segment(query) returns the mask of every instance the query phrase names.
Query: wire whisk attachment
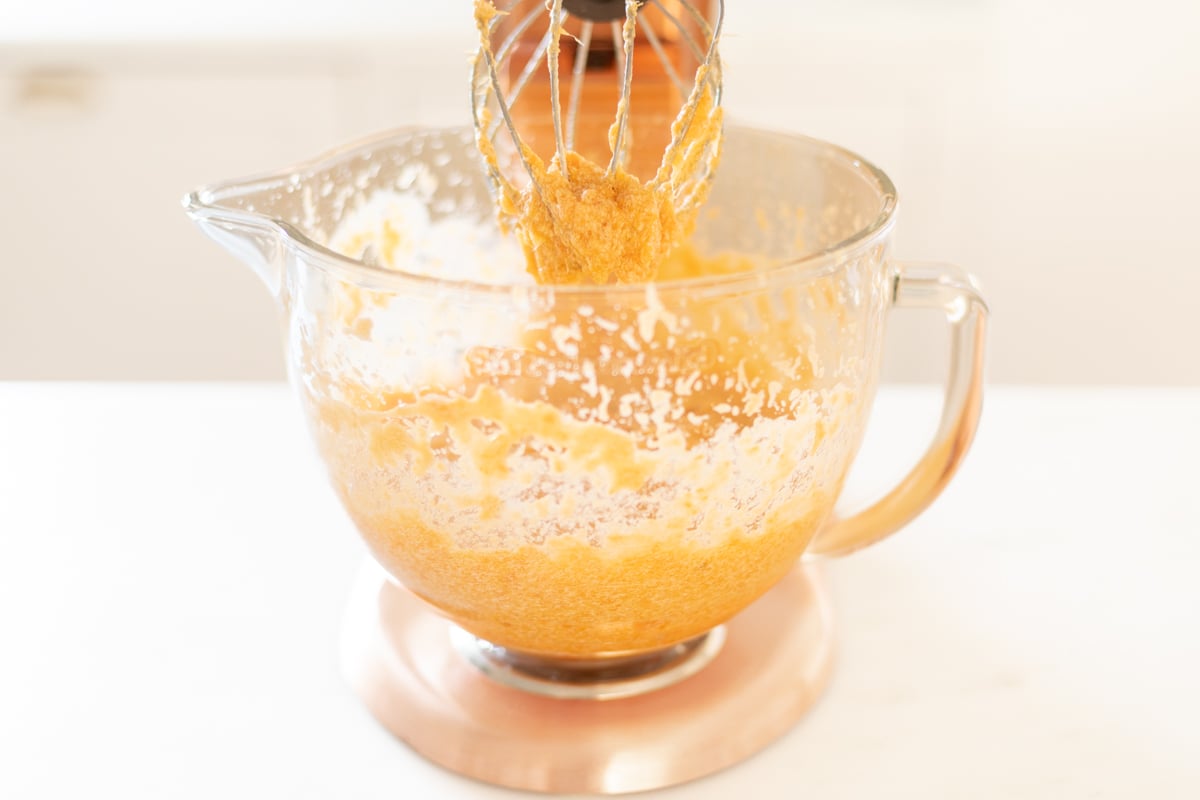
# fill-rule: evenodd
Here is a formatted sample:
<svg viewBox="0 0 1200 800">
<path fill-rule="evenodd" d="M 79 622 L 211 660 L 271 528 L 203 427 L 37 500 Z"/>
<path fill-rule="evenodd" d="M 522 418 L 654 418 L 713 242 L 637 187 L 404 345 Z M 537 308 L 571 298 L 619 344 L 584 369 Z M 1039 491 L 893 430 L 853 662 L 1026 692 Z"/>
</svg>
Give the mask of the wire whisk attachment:
<svg viewBox="0 0 1200 800">
<path fill-rule="evenodd" d="M 598 280 L 645 279 L 653 270 L 647 259 L 659 257 L 691 229 L 697 208 L 703 203 L 720 154 L 722 74 L 718 48 L 724 8 L 722 0 L 713 0 L 708 16 L 693 0 L 514 0 L 498 4 L 476 0 L 476 21 L 481 41 L 474 63 L 471 99 L 476 136 L 498 204 L 501 223 L 517 229 L 532 260 L 546 267 L 550 255 L 562 262 L 547 271 L 569 279 L 574 271 Z M 594 223 L 622 226 L 632 235 L 651 236 L 650 248 L 634 257 L 630 271 L 598 266 L 585 230 Z M 600 217 L 608 215 L 659 215 L 662 225 Z M 617 198 L 605 208 L 599 197 Z"/>
</svg>

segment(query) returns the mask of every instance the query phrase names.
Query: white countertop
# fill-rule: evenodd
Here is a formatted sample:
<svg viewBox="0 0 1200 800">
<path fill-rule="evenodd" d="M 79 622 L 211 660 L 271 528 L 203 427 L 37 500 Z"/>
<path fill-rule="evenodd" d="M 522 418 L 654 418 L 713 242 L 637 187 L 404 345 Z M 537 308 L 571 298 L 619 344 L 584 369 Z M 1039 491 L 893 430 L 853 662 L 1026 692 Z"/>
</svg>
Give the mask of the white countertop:
<svg viewBox="0 0 1200 800">
<path fill-rule="evenodd" d="M 466 781 L 428 765 L 375 725 L 336 673 L 336 643 L 342 602 L 363 553 L 309 449 L 296 406 L 282 385 L 0 385 L 0 797 L 245 798 L 496 798 L 521 796 Z M 653 795 L 668 798 L 1195 798 L 1200 787 L 1200 390 L 1004 389 L 991 389 L 976 449 L 943 499 L 908 530 L 876 548 L 830 565 L 839 626 L 839 663 L 829 692 L 794 731 L 754 759 L 708 779 Z M 930 389 L 889 389 L 881 397 L 852 493 L 866 497 L 914 456 L 935 416 L 937 393 Z"/>
</svg>

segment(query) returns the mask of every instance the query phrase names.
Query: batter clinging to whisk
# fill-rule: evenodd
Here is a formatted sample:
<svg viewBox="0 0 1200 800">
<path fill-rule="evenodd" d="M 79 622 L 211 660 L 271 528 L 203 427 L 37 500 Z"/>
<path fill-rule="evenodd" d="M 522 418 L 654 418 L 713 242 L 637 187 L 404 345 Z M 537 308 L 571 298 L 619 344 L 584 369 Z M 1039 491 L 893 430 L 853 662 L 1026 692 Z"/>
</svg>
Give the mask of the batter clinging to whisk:
<svg viewBox="0 0 1200 800">
<path fill-rule="evenodd" d="M 721 69 L 718 47 L 724 4 L 718 0 L 712 23 L 688 0 L 514 0 L 501 9 L 490 0 L 476 0 L 475 19 L 481 37 L 472 80 L 472 104 L 477 142 L 493 186 L 501 225 L 515 232 L 525 252 L 528 269 L 540 283 L 621 283 L 654 280 L 659 265 L 690 235 L 719 157 L 721 140 Z M 635 43 L 640 35 L 653 49 L 659 69 L 676 90 L 680 103 L 654 174 L 642 180 L 629 169 L 633 145 L 630 118 L 642 111 L 634 106 Z M 607 159 L 577 152 L 576 139 L 591 131 L 580 128 L 585 76 L 608 55 L 616 64 L 618 99 L 607 131 Z M 514 113 L 514 107 L 543 63 L 548 74 L 549 103 L 533 115 Z M 539 154 L 530 142 L 537 137 L 525 124 L 544 120 L 549 111 L 554 152 Z M 568 97 L 564 101 L 560 87 L 560 57 L 564 43 L 575 50 Z M 678 46 L 697 65 L 690 81 L 683 80 L 667 49 Z M 546 29 L 523 64 L 523 39 L 538 24 Z M 608 52 L 599 47 L 607 34 Z"/>
</svg>

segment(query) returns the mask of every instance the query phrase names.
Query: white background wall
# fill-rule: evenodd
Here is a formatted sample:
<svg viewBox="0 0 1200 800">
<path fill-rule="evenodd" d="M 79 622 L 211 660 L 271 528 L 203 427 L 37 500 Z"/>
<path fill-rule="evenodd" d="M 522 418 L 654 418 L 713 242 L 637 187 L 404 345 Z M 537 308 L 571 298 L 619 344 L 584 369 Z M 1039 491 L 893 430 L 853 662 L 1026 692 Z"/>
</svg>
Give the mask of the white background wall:
<svg viewBox="0 0 1200 800">
<path fill-rule="evenodd" d="M 1200 3 L 1174 0 L 1132 3 L 1020 0 L 727 0 L 727 108 L 734 119 L 829 138 L 860 152 L 892 174 L 902 194 L 899 255 L 964 263 L 980 276 L 994 309 L 991 379 L 1006 382 L 1200 384 L 1200 258 L 1192 241 L 1200 227 Z M 204 4 L 43 0 L 0 7 L 0 378 L 272 378 L 283 374 L 270 301 L 247 271 L 193 230 L 177 206 L 180 194 L 197 184 L 281 166 L 360 134 L 404 123 L 466 123 L 466 58 L 472 39 L 468 0 L 418 4 L 408 0 L 292 1 L 285 16 L 264 0 L 212 0 Z M 936 380 L 944 362 L 944 336 L 936 319 L 896 315 L 887 374 L 901 380 Z"/>
</svg>

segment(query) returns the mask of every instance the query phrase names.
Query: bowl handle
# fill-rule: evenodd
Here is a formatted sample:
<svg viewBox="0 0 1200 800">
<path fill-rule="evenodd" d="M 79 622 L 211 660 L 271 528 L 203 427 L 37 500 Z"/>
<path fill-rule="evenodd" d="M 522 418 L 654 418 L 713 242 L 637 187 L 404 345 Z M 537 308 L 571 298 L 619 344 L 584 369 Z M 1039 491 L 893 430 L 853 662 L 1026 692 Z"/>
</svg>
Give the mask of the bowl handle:
<svg viewBox="0 0 1200 800">
<path fill-rule="evenodd" d="M 951 327 L 951 368 L 948 376 L 941 420 L 933 442 L 915 467 L 884 497 L 866 509 L 847 517 L 835 517 L 821 530 L 805 554 L 824 557 L 845 555 L 879 541 L 903 527 L 931 504 L 946 486 L 961 463 L 973 440 L 981 410 L 988 308 L 971 276 L 964 270 L 951 265 L 906 263 L 899 266 L 893 289 L 893 307 L 942 309 Z"/>
</svg>

